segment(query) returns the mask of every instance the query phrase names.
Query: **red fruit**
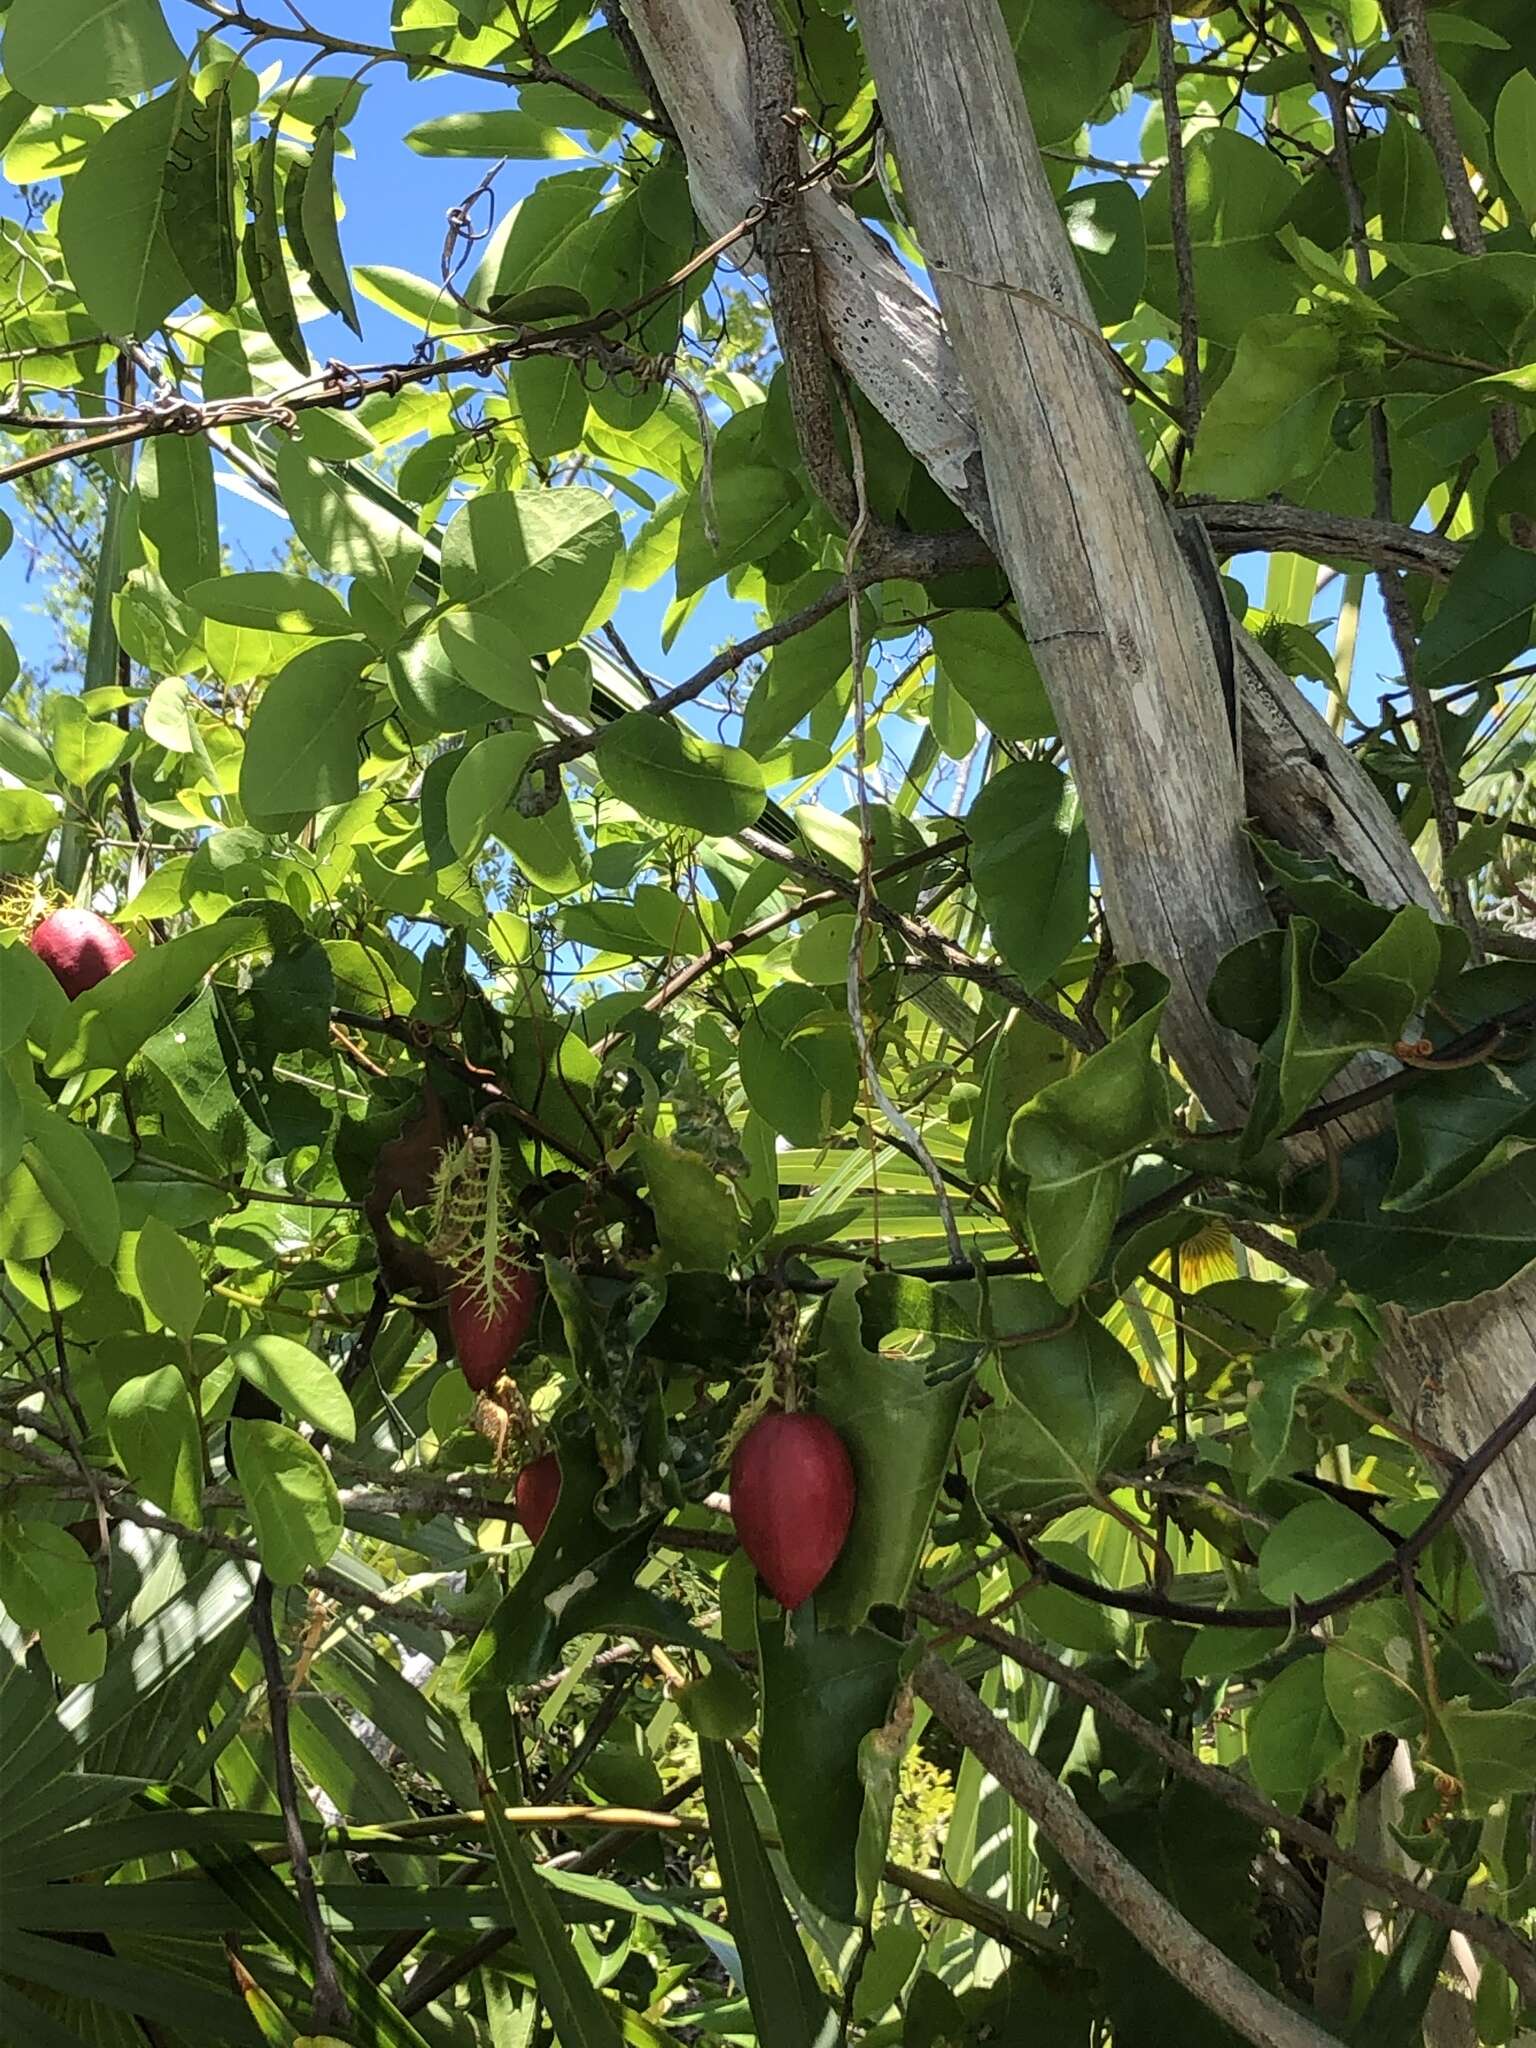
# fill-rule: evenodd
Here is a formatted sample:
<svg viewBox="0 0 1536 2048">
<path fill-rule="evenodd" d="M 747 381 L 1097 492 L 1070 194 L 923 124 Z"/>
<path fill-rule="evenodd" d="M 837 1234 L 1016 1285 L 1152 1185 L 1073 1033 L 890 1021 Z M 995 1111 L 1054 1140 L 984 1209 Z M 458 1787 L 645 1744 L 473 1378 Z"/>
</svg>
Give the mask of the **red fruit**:
<svg viewBox="0 0 1536 2048">
<path fill-rule="evenodd" d="M 757 1422 L 742 1439 L 731 1462 L 731 1516 L 742 1546 L 774 1597 L 785 1609 L 795 1610 L 818 1588 L 836 1561 L 848 1534 L 857 1493 L 851 1460 L 840 1436 L 823 1417 L 806 1413 L 774 1413 Z"/>
<path fill-rule="evenodd" d="M 503 1266 L 499 1302 L 493 1314 L 487 1316 L 482 1295 L 467 1281 L 456 1282 L 448 1292 L 450 1326 L 459 1365 L 472 1390 L 486 1393 L 504 1373 L 529 1330 L 539 1303 L 540 1281 L 532 1270 Z"/>
<path fill-rule="evenodd" d="M 541 1540 L 559 1499 L 562 1485 L 562 1474 L 557 1454 L 548 1451 L 519 1470 L 515 1485 L 515 1504 L 518 1519 L 535 1544 Z"/>
<path fill-rule="evenodd" d="M 48 966 L 71 1000 L 91 989 L 134 957 L 135 949 L 112 923 L 88 909 L 64 908 L 51 914 L 35 927 L 28 941 L 32 951 Z"/>
</svg>

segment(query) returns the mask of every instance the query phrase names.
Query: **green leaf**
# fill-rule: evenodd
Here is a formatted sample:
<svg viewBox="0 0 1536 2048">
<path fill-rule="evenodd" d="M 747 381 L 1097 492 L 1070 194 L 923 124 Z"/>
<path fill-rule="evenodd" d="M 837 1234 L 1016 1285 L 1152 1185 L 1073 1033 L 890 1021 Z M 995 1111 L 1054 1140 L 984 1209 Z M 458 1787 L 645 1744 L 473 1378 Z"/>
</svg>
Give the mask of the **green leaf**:
<svg viewBox="0 0 1536 2048">
<path fill-rule="evenodd" d="M 121 1229 L 117 1196 L 102 1156 L 81 1126 L 36 1100 L 27 1104 L 23 1159 L 48 1203 L 97 1265 L 110 1268 L 114 1262 Z"/>
<path fill-rule="evenodd" d="M 87 790 L 118 764 L 129 744 L 128 735 L 117 725 L 90 717 L 77 696 L 57 691 L 45 699 L 44 712 L 58 776 L 79 790 Z"/>
<path fill-rule="evenodd" d="M 689 597 L 735 568 L 765 560 L 793 532 L 808 508 L 803 487 L 795 473 L 766 462 L 719 461 L 716 465 L 707 509 L 702 484 L 690 495 L 683 510 L 677 542 L 676 589 L 679 599 Z M 716 541 L 708 537 L 711 517 Z"/>
<path fill-rule="evenodd" d="M 1251 1484 L 1256 1489 L 1274 1478 L 1284 1460 L 1290 1440 L 1298 1391 L 1323 1371 L 1323 1359 L 1317 1350 L 1304 1342 L 1259 1354 L 1252 1362 L 1248 1404 L 1248 1428 L 1255 1456 Z"/>
<path fill-rule="evenodd" d="M 13 90 L 40 104 L 71 107 L 137 96 L 172 78 L 181 67 L 181 55 L 166 26 L 158 0 L 14 0 L 7 15 L 4 51 L 5 77 Z"/>
<path fill-rule="evenodd" d="M 1527 68 L 1513 73 L 1504 84 L 1495 109 L 1493 129 L 1494 147 L 1499 173 L 1520 206 L 1528 222 L 1536 222 L 1536 76 Z"/>
<path fill-rule="evenodd" d="M 115 1458 L 136 1489 L 171 1518 L 193 1529 L 202 1529 L 203 1448 L 194 1404 L 181 1370 L 168 1364 L 153 1372 L 128 1380 L 115 1391 L 107 1410 L 107 1429 Z"/>
<path fill-rule="evenodd" d="M 1382 1208 L 1392 1212 L 1417 1212 L 1505 1165 L 1526 1149 L 1536 1131 L 1536 1046 L 1517 1038 L 1505 1056 L 1497 1046 L 1492 1058 L 1447 1072 L 1420 1071 L 1393 1104 L 1398 1146 L 1395 1169 Z M 1536 990 L 1536 977 L 1525 963 L 1499 962 L 1465 973 L 1447 996 L 1459 1029 L 1468 1029 L 1530 998 Z"/>
<path fill-rule="evenodd" d="M 999 738 L 1025 740 L 1053 736 L 1059 729 L 1032 654 L 1019 629 L 997 611 L 959 610 L 934 621 L 930 630 L 941 673 L 971 706 L 986 729 Z"/>
<path fill-rule="evenodd" d="M 1533 609 L 1536 605 L 1536 556 L 1487 532 L 1469 545 L 1422 634 L 1418 658 L 1418 680 L 1434 688 L 1492 676 L 1529 645 Z"/>
<path fill-rule="evenodd" d="M 49 1045 L 48 1073 L 57 1078 L 95 1069 L 118 1072 L 194 991 L 211 968 L 235 952 L 253 950 L 263 942 L 262 925 L 245 916 L 232 916 L 217 923 L 190 931 L 142 951 L 90 991 L 74 1000 L 60 1018 Z"/>
<path fill-rule="evenodd" d="M 857 1914 L 857 1856 L 865 1793 L 859 1770 L 860 1747 L 867 1735 L 887 1722 L 901 1661 L 901 1644 L 869 1627 L 850 1632 L 818 1627 L 812 1601 L 791 1620 L 775 1603 L 759 1601 L 757 1622 L 763 1702 L 760 1770 L 778 1825 L 785 1859 L 794 1880 L 815 1907 L 843 1924 L 852 1924 Z"/>
<path fill-rule="evenodd" d="M 312 459 L 298 440 L 290 438 L 279 447 L 275 465 L 275 480 L 298 537 L 321 570 L 336 577 L 358 577 L 377 585 L 390 603 L 403 596 L 420 567 L 425 545 L 416 529 L 352 481 L 347 470 Z"/>
<path fill-rule="evenodd" d="M 1125 1464 L 1136 1464 L 1166 1414 L 1166 1404 L 1144 1383 L 1130 1353 L 1101 1323 L 1080 1310 L 1071 1326 L 1052 1336 L 1010 1346 L 1006 1340 L 1052 1329 L 1064 1321 L 1060 1306 L 1039 1281 L 999 1281 L 991 1291 L 991 1307 L 1009 1399 L 986 1410 L 976 1488 L 988 1505 L 1006 1514 L 1047 1514 L 1101 1496 L 1104 1475 Z"/>
<path fill-rule="evenodd" d="M 844 1277 L 828 1300 L 820 1326 L 817 1408 L 838 1431 L 852 1459 L 856 1483 L 855 1515 L 841 1555 L 817 1595 L 817 1613 L 826 1626 L 852 1629 L 861 1626 L 874 1606 L 902 1606 L 925 1551 L 933 1512 L 949 1462 L 980 1347 L 948 1290 L 889 1274 Z"/>
<path fill-rule="evenodd" d="M 1307 917 L 1294 917 L 1286 928 L 1282 967 L 1283 1011 L 1263 1048 L 1265 1058 L 1250 1120 L 1248 1142 L 1257 1144 L 1290 1125 L 1352 1058 L 1362 1051 L 1390 1048 L 1431 991 L 1440 972 L 1442 953 L 1436 923 L 1421 906 L 1403 907 L 1363 953 L 1329 978 L 1320 971 L 1326 963 L 1317 926 Z"/>
<path fill-rule="evenodd" d="M 1259 1790 L 1286 1811 L 1299 1812 L 1312 1789 L 1344 1758 L 1346 1741 L 1328 1705 L 1325 1690 L 1325 1656 L 1304 1655 L 1266 1683 L 1248 1717 L 1248 1763 Z"/>
<path fill-rule="evenodd" d="M 92 145 L 83 167 L 67 181 L 60 207 L 59 236 L 71 276 L 93 321 L 112 334 L 144 338 L 188 295 L 190 286 L 175 254 L 168 221 L 167 168 L 178 130 L 183 94 L 172 91 L 131 110 L 112 123 Z M 7 53 L 16 31 L 7 30 Z"/>
<path fill-rule="evenodd" d="M 699 1744 L 700 1767 L 729 1925 L 736 1937 L 745 1970 L 747 1995 L 759 2041 L 789 2048 L 828 2048 L 835 2036 L 835 2022 L 817 1984 L 755 1824 L 730 1748 L 721 1741 L 705 1740 Z"/>
<path fill-rule="evenodd" d="M 668 1142 L 641 1133 L 634 1140 L 635 1156 L 646 1181 L 655 1218 L 661 1268 L 726 1270 L 738 1246 L 741 1230 L 736 1204 L 728 1186 L 701 1157 Z"/>
<path fill-rule="evenodd" d="M 541 1882 L 518 1835 L 503 1817 L 504 1798 L 493 1784 L 482 1790 L 488 1831 L 495 1855 L 497 1874 L 512 1924 L 517 1928 L 519 1942 L 561 2048 L 618 2048 L 620 2037 L 616 2019 L 586 1972 L 545 1884 Z"/>
<path fill-rule="evenodd" d="M 241 1376 L 289 1414 L 311 1425 L 315 1429 L 350 1443 L 356 1437 L 356 1421 L 351 1402 L 333 1369 L 305 1346 L 287 1337 L 271 1333 L 245 1336 L 231 1347 L 229 1357 Z"/>
<path fill-rule="evenodd" d="M 1258 1578 L 1265 1597 L 1282 1607 L 1295 1599 L 1306 1601 L 1324 1598 L 1390 1559 L 1393 1547 L 1387 1536 L 1372 1523 L 1330 1498 L 1308 1501 L 1290 1511 L 1266 1536 L 1259 1553 Z"/>
<path fill-rule="evenodd" d="M 1338 1197 L 1323 1221 L 1302 1228 L 1300 1249 L 1322 1253 L 1350 1289 L 1416 1315 L 1474 1298 L 1505 1285 L 1536 1258 L 1536 1154 L 1523 1149 L 1503 1167 L 1460 1183 L 1451 1194 L 1402 1214 L 1385 1208 L 1394 1152 L 1389 1135 L 1373 1144 L 1351 1149 L 1341 1163 Z M 1308 1182 L 1297 1190 L 1299 1200 L 1320 1204 L 1325 1193 L 1321 1181 Z"/>
<path fill-rule="evenodd" d="M 1257 141 L 1228 127 L 1206 128 L 1185 139 L 1188 229 L 1203 339 L 1236 348 L 1245 327 L 1258 315 L 1290 313 L 1303 283 L 1277 237 L 1299 193 L 1297 181 L 1278 158 Z M 1179 312 L 1178 281 L 1170 219 L 1170 172 L 1162 173 L 1142 200 L 1148 259 L 1146 293 L 1149 303 L 1176 321 Z"/>
<path fill-rule="evenodd" d="M 1521 1700 L 1506 1708 L 1478 1709 L 1456 1700 L 1445 1704 L 1436 1713 L 1439 1750 L 1449 1749 L 1448 1766 L 1463 1785 L 1468 1803 L 1475 1809 L 1485 1811 L 1499 1801 L 1526 1795 L 1536 1778 L 1536 1702 Z"/>
<path fill-rule="evenodd" d="M 341 599 L 326 587 L 300 575 L 277 571 L 248 571 L 225 575 L 191 585 L 183 595 L 205 618 L 274 634 L 307 635 L 350 635 L 357 629 Z"/>
<path fill-rule="evenodd" d="M 204 99 L 186 94 L 166 174 L 166 227 L 177 261 L 194 293 L 219 312 L 233 310 L 239 285 L 236 215 L 237 196 L 231 93 L 226 82 Z"/>
<path fill-rule="evenodd" d="M 549 284 L 568 285 L 574 265 L 570 252 L 584 232 L 609 176 L 605 166 L 546 177 L 509 213 L 490 240 L 463 293 L 472 306 L 487 306 Z"/>
<path fill-rule="evenodd" d="M 295 829 L 318 811 L 351 801 L 358 793 L 360 738 L 375 701 L 361 674 L 372 658 L 362 643 L 334 641 L 303 650 L 268 683 L 249 725 L 240 773 L 240 802 L 253 824 L 274 831 Z"/>
<path fill-rule="evenodd" d="M 337 224 L 334 166 L 337 120 L 329 115 L 319 126 L 302 186 L 301 220 L 314 280 L 356 336 L 362 333 L 348 270 L 341 248 Z"/>
<path fill-rule="evenodd" d="M 511 628 L 531 655 L 567 646 L 606 619 L 618 592 L 622 566 L 622 536 L 616 512 L 598 492 L 581 486 L 512 492 L 483 492 L 469 501 L 450 521 L 442 542 L 443 590 L 450 599 L 485 610 Z"/>
<path fill-rule="evenodd" d="M 161 580 L 174 592 L 185 591 L 189 585 L 217 577 L 220 569 L 220 539 L 211 451 L 205 434 L 153 436 L 142 449 L 136 474 L 140 534 L 152 544 Z"/>
<path fill-rule="evenodd" d="M 299 1434 L 276 1422 L 235 1419 L 228 1426 L 234 1468 L 251 1517 L 252 1530 L 264 1569 L 276 1586 L 299 1584 L 308 1568 L 326 1565 L 342 1537 L 343 1516 L 334 1481 L 323 1459 Z"/>
<path fill-rule="evenodd" d="M 515 108 L 493 108 L 436 116 L 407 130 L 403 138 L 405 145 L 421 156 L 546 161 L 583 155 L 581 148 L 569 136 Z"/>
<path fill-rule="evenodd" d="M 465 683 L 479 695 L 508 710 L 526 716 L 538 716 L 546 709 L 542 680 L 517 635 L 494 617 L 467 612 L 447 615 L 438 628 L 442 648 Z"/>
<path fill-rule="evenodd" d="M 858 1064 L 846 1013 L 832 1008 L 817 990 L 783 984 L 768 993 L 746 1019 L 739 1038 L 741 1081 L 749 1102 L 769 1125 L 797 1145 L 817 1146 L 851 1116 L 858 1089 Z"/>
<path fill-rule="evenodd" d="M 1386 119 L 1377 166 L 1376 190 L 1384 240 L 1391 242 L 1433 241 L 1439 238 L 1447 219 L 1445 191 L 1432 148 L 1423 134 L 1403 113 L 1391 112 Z"/>
<path fill-rule="evenodd" d="M 1111 1241 L 1127 1173 L 1135 1157 L 1172 1133 L 1173 1084 L 1154 1056 L 1154 1042 L 1163 1007 L 1160 1000 L 1107 1046 L 1089 1056 L 1073 1074 L 1046 1087 L 1019 1111 L 1008 1130 L 1007 1159 L 1012 1172 L 1026 1183 L 1025 1206 L 1028 1231 L 1046 1281 L 1059 1302 L 1074 1302 L 1095 1277 Z"/>
<path fill-rule="evenodd" d="M 1339 334 L 1314 315 L 1276 315 L 1254 320 L 1244 331 L 1233 366 L 1207 405 L 1185 479 L 1186 490 L 1214 496 L 1262 499 L 1280 491 L 1293 480 L 1311 478 L 1332 452 L 1332 419 L 1344 394 Z"/>
<path fill-rule="evenodd" d="M 150 1215 L 140 1229 L 134 1255 L 135 1276 L 141 1297 L 153 1315 L 177 1336 L 186 1340 L 195 1332 L 207 1297 L 200 1263 L 184 1239 L 157 1216 Z"/>
<path fill-rule="evenodd" d="M 718 837 L 728 837 L 755 823 L 766 805 L 766 791 L 760 766 L 743 749 L 706 742 L 686 728 L 645 712 L 630 712 L 604 727 L 595 751 L 598 768 L 615 795 L 645 819 L 683 827 Z"/>
<path fill-rule="evenodd" d="M 249 193 L 252 218 L 246 229 L 243 244 L 244 267 L 262 324 L 284 358 L 303 375 L 307 375 L 310 365 L 293 298 L 282 234 L 277 175 L 279 124 L 274 120 L 251 158 Z"/>
<path fill-rule="evenodd" d="M 531 817 L 519 810 L 516 799 L 530 758 L 543 744 L 535 732 L 494 733 L 470 748 L 454 770 L 447 791 L 447 831 L 452 848 L 466 864 L 476 859 L 488 835 L 506 844 L 524 875 L 552 896 L 567 896 L 586 884 L 591 866 L 562 787 L 552 810 Z"/>
<path fill-rule="evenodd" d="M 45 1043 L 57 1019 L 67 1014 L 68 1000 L 54 977 L 28 946 L 19 941 L 0 944 L 0 1055 L 31 1037 Z"/>
<path fill-rule="evenodd" d="M 770 652 L 765 667 L 754 684 L 743 715 L 740 738 L 743 748 L 762 760 L 830 694 L 851 671 L 850 627 L 846 606 L 841 606 Z M 787 617 L 820 595 L 828 585 L 825 576 L 799 581 L 773 608 L 778 617 Z"/>
<path fill-rule="evenodd" d="M 985 785 L 963 822 L 972 847 L 971 872 L 977 896 L 1000 953 L 1031 994 L 1042 988 L 1081 939 L 1089 921 L 1089 843 L 1074 791 L 1064 772 L 1047 762 L 1010 762 Z"/>
<path fill-rule="evenodd" d="M 1329 1637 L 1323 1657 L 1325 1700 L 1346 1737 L 1363 1743 L 1384 1732 L 1412 1738 L 1423 1732 L 1426 1714 L 1416 1688 L 1422 1682 L 1412 1621 L 1402 1600 L 1376 1599 L 1354 1609 L 1341 1632 Z"/>
<path fill-rule="evenodd" d="M 65 1530 L 40 1519 L 6 1517 L 0 1524 L 0 1604 L 15 1625 L 26 1632 L 42 1629 L 64 1616 L 78 1611 L 96 1615 L 97 1587 L 95 1571 L 79 1542 Z"/>
<path fill-rule="evenodd" d="M 1140 303 L 1146 276 L 1146 241 L 1140 199 L 1134 187 L 1122 179 L 1076 184 L 1058 204 L 1099 324 L 1109 328 L 1129 320 Z"/>
</svg>

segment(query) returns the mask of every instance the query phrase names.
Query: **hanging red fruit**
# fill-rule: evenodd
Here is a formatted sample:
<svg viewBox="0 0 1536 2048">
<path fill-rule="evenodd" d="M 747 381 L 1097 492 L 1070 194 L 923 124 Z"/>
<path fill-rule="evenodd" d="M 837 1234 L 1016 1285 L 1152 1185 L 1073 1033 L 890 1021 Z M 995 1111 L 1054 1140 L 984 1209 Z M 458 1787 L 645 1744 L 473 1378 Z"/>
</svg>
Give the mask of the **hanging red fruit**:
<svg viewBox="0 0 1536 2048">
<path fill-rule="evenodd" d="M 531 1461 L 519 1471 L 515 1484 L 514 1495 L 517 1518 L 535 1545 L 541 1540 L 560 1497 L 562 1485 L 562 1475 L 557 1453 L 550 1451 Z"/>
<path fill-rule="evenodd" d="M 854 1510 L 856 1490 L 852 1464 L 840 1435 L 823 1417 L 806 1413 L 773 1413 L 754 1424 L 736 1449 L 731 1465 L 731 1512 L 739 1541 L 773 1596 L 787 1610 L 797 1609 L 826 1578 L 844 1546 Z"/>
<path fill-rule="evenodd" d="M 541 1284 L 536 1272 L 505 1259 L 499 1271 L 494 1300 L 488 1301 L 484 1288 L 468 1278 L 453 1283 L 448 1297 L 451 1332 L 459 1365 L 470 1387 L 478 1393 L 486 1393 L 506 1371 L 531 1326 L 539 1304 Z"/>
<path fill-rule="evenodd" d="M 71 1000 L 90 990 L 135 956 L 135 949 L 110 921 L 89 910 L 65 907 L 44 918 L 30 934 L 29 946 L 51 971 Z"/>
</svg>

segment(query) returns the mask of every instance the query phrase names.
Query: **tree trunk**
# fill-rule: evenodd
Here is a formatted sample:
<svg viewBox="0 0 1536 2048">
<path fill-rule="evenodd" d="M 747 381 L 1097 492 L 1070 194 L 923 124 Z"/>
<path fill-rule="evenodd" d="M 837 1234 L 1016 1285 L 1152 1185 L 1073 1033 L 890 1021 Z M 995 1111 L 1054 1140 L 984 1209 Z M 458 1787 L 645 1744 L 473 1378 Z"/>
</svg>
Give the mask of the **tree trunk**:
<svg viewBox="0 0 1536 2048">
<path fill-rule="evenodd" d="M 863 0 L 858 12 L 888 134 L 903 163 L 905 190 L 955 347 L 930 304 L 889 252 L 823 185 L 803 196 L 828 348 L 1003 561 L 1067 740 L 1122 952 L 1155 961 L 1173 980 L 1169 1045 L 1210 1113 L 1227 1121 L 1241 1102 L 1243 1061 L 1202 1010 L 1206 978 L 1223 950 L 1262 925 L 1262 903 L 1238 833 L 1243 802 L 1226 747 L 1219 688 L 1201 612 L 1099 347 L 1082 328 L 1098 331 L 1047 183 L 996 0 Z M 1247 806 L 1268 833 L 1305 852 L 1335 854 L 1380 903 L 1437 902 L 1373 784 L 1281 670 L 1239 633 Z M 711 233 L 743 219 L 760 194 L 745 53 L 728 0 L 625 0 L 627 13 L 688 156 L 694 200 Z M 1382 1373 L 1398 1412 L 1462 1453 L 1484 1437 L 1536 1375 L 1536 1284 L 1527 1280 L 1445 1314 L 1397 1321 Z M 1473 1493 L 1460 1521 L 1509 1648 L 1523 1662 L 1536 1658 L 1536 1443 L 1528 1432 Z"/>
</svg>

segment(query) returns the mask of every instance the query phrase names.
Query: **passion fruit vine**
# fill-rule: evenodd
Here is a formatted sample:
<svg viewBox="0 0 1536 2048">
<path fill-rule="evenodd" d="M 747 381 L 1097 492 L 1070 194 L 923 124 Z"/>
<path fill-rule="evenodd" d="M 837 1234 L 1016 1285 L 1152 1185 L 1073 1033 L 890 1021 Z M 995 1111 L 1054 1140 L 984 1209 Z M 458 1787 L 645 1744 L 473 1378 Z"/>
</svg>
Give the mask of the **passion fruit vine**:
<svg viewBox="0 0 1536 2048">
<path fill-rule="evenodd" d="M 841 1437 L 828 1421 L 814 1414 L 781 1412 L 764 1416 L 744 1435 L 733 1456 L 730 1478 L 731 1516 L 743 1548 L 774 1598 L 787 1610 L 797 1609 L 826 1579 L 845 1543 L 855 1507 L 856 1487 L 851 1460 Z"/>
<path fill-rule="evenodd" d="M 34 928 L 28 942 L 31 950 L 49 968 L 71 1001 L 93 988 L 135 956 L 135 949 L 111 922 L 93 911 L 70 907 L 53 912 Z"/>
</svg>

